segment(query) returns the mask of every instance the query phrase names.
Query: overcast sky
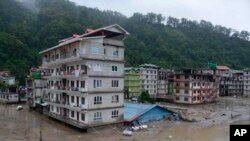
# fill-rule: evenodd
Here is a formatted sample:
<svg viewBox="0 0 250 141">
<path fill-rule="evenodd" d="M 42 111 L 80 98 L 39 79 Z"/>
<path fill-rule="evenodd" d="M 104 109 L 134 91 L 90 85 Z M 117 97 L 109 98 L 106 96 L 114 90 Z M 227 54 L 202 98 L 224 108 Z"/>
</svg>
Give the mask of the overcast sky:
<svg viewBox="0 0 250 141">
<path fill-rule="evenodd" d="M 191 20 L 199 20 L 203 19 L 211 22 L 214 24 L 219 24 L 224 26 L 233 28 L 239 30 L 246 30 L 250 31 L 250 0 L 69 0 L 74 2 L 79 5 L 84 5 L 88 7 L 96 7 L 101 10 L 105 10 L 109 9 L 110 10 L 117 11 L 127 16 L 132 16 L 134 12 L 139 12 L 145 14 L 149 12 L 160 13 L 166 17 L 171 16 L 178 18 L 184 17 Z"/>
</svg>

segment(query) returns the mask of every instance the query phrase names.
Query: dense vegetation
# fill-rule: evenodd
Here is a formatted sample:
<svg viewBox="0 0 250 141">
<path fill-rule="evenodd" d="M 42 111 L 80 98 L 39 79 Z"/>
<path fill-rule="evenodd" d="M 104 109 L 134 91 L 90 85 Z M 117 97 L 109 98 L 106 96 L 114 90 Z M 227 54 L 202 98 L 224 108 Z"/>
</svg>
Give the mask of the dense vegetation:
<svg viewBox="0 0 250 141">
<path fill-rule="evenodd" d="M 78 6 L 67 0 L 30 0 L 27 2 L 18 2 L 14 0 L 0 0 L 0 70 L 9 69 L 23 83 L 28 70 L 32 66 L 38 66 L 40 62 L 38 51 L 48 48 L 57 44 L 58 40 L 68 37 L 75 33 L 82 34 L 86 28 L 96 28 L 111 24 L 118 23 L 132 34 L 125 41 L 126 47 L 125 56 L 126 66 L 136 66 L 143 63 L 153 63 L 160 66 L 169 68 L 184 67 L 199 67 L 204 66 L 209 62 L 215 62 L 219 64 L 223 64 L 235 68 L 241 68 L 250 66 L 250 51 L 249 32 L 245 31 L 240 32 L 218 25 L 214 25 L 209 22 L 203 20 L 199 22 L 189 20 L 184 18 L 178 19 L 171 17 L 166 18 L 160 14 L 148 13 L 146 16 L 136 12 L 132 17 L 127 17 L 117 12 L 109 11 L 101 11 L 97 9 L 88 8 L 83 6 Z"/>
</svg>

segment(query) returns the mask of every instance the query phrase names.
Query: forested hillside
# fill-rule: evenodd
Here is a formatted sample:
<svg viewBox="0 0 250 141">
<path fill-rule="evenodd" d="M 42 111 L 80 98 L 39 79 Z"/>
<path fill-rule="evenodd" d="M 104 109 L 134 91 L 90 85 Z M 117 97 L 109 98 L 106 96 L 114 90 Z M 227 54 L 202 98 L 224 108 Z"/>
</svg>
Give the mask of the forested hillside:
<svg viewBox="0 0 250 141">
<path fill-rule="evenodd" d="M 71 36 L 75 33 L 80 34 L 84 33 L 86 28 L 96 28 L 116 23 L 124 27 L 131 35 L 125 40 L 126 48 L 125 54 L 126 66 L 136 66 L 143 63 L 153 63 L 160 66 L 169 68 L 188 67 L 199 67 L 204 66 L 209 62 L 214 62 L 218 64 L 223 64 L 235 68 L 242 68 L 250 66 L 250 51 L 249 32 L 245 31 L 238 31 L 218 25 L 214 25 L 206 21 L 191 21 L 185 18 L 179 19 L 171 17 L 166 18 L 160 14 L 148 13 L 146 16 L 136 12 L 132 17 L 127 17 L 118 12 L 108 11 L 101 11 L 97 9 L 88 8 L 83 6 L 78 6 L 67 0 L 32 0 L 33 3 L 25 2 L 20 2 L 13 0 L 0 0 L 0 70 L 8 69 L 18 77 L 22 83 L 31 66 L 38 66 L 40 63 L 40 58 L 38 52 L 42 50 L 53 46 L 57 44 L 58 40 Z"/>
</svg>

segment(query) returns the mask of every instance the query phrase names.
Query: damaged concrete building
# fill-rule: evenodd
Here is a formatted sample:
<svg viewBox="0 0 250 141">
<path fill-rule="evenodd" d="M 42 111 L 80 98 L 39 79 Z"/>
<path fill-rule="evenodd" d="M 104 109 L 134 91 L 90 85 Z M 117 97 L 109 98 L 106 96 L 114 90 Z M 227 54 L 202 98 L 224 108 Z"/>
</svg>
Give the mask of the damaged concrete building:
<svg viewBox="0 0 250 141">
<path fill-rule="evenodd" d="M 208 69 L 184 69 L 180 71 L 175 73 L 174 78 L 174 102 L 176 103 L 191 104 L 198 104 L 208 102 L 213 102 L 218 100 L 219 94 L 219 77 L 214 70 Z"/>
</svg>

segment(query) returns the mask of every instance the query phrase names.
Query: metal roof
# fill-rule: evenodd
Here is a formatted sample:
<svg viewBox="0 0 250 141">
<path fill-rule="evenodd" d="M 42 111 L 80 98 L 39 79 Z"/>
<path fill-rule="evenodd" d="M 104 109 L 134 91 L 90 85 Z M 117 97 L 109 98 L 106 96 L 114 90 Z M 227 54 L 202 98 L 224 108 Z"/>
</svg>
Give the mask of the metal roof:
<svg viewBox="0 0 250 141">
<path fill-rule="evenodd" d="M 144 114 L 146 112 L 150 110 L 156 106 L 156 105 L 149 104 L 145 104 L 131 103 L 124 103 L 124 120 L 127 121 L 131 122 L 132 121 L 136 119 L 140 116 Z"/>
</svg>

